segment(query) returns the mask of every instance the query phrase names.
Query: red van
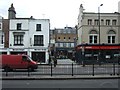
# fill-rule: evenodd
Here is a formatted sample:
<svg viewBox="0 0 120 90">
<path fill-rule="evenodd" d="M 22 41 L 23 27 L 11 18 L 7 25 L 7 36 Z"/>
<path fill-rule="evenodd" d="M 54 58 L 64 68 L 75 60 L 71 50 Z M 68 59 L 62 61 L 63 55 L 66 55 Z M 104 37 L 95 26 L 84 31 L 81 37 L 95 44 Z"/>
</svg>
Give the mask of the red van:
<svg viewBox="0 0 120 90">
<path fill-rule="evenodd" d="M 24 69 L 33 70 L 38 68 L 37 62 L 33 61 L 29 56 L 25 55 L 0 55 L 0 59 L 1 57 L 0 62 L 1 64 L 2 62 L 2 69 L 7 70 L 20 69 Z"/>
</svg>

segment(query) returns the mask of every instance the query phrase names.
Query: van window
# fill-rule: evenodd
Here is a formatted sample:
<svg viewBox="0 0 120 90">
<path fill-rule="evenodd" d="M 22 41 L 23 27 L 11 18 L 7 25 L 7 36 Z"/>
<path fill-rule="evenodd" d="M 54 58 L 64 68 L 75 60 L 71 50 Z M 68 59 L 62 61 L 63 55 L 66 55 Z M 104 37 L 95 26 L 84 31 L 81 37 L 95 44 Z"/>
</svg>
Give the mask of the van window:
<svg viewBox="0 0 120 90">
<path fill-rule="evenodd" d="M 27 57 L 26 56 L 22 56 L 22 59 L 23 61 L 27 61 Z"/>
</svg>

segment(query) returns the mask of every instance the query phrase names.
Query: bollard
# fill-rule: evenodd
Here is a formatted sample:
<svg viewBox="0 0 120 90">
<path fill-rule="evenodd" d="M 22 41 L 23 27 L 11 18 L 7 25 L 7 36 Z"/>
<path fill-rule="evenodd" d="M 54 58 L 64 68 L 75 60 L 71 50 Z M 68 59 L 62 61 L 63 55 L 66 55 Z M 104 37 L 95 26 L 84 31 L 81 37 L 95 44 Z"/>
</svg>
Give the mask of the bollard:
<svg viewBox="0 0 120 90">
<path fill-rule="evenodd" d="M 72 77 L 73 75 L 73 62 L 72 64 Z"/>
<path fill-rule="evenodd" d="M 93 71 L 92 75 L 94 76 L 94 63 L 93 66 Z"/>
<path fill-rule="evenodd" d="M 52 62 L 51 64 L 51 77 L 52 75 Z"/>
</svg>

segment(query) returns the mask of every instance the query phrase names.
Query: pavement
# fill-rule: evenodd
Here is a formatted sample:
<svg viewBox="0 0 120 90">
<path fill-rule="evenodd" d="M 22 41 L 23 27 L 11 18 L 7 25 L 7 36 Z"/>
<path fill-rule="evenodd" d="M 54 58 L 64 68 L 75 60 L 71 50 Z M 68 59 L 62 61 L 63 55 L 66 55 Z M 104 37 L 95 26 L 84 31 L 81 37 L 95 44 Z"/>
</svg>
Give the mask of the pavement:
<svg viewBox="0 0 120 90">
<path fill-rule="evenodd" d="M 75 76 L 69 75 L 52 75 L 54 76 L 46 75 L 43 75 L 39 76 L 6 76 L 0 77 L 1 80 L 61 80 L 74 79 L 120 79 L 120 76 L 116 75 L 93 75 L 95 76 L 89 75 L 73 75 Z"/>
</svg>

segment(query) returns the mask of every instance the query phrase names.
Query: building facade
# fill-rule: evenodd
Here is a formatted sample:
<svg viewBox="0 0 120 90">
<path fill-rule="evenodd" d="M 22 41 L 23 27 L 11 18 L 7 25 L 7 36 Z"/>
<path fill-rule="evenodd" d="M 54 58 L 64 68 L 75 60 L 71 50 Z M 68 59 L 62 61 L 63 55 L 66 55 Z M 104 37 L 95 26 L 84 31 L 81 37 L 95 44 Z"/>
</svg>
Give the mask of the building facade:
<svg viewBox="0 0 120 90">
<path fill-rule="evenodd" d="M 26 18 L 18 18 L 14 19 L 10 19 L 10 23 L 9 38 L 9 53 L 12 54 L 26 54 L 33 58 L 32 59 L 41 63 L 47 63 L 49 58 L 48 57 L 49 55 L 48 54 L 49 38 L 49 29 L 50 31 L 49 24 L 49 19 L 36 19 L 28 18 L 30 19 Z"/>
<path fill-rule="evenodd" d="M 98 13 L 84 12 L 84 7 L 83 9 L 82 3 L 80 6 L 78 18 L 78 35 L 77 44 L 81 44 L 85 43 L 90 44 L 119 44 L 120 42 L 120 14 L 119 12 L 111 13 Z M 100 19 L 100 23 L 99 25 L 99 21 Z"/>
<path fill-rule="evenodd" d="M 62 29 L 57 29 L 57 28 L 51 31 L 55 34 L 51 36 L 54 36 L 51 38 L 56 38 L 51 40 L 54 41 L 55 41 L 55 45 L 53 45 L 53 47 L 55 51 L 57 58 L 72 58 L 72 54 L 75 46 L 76 46 L 76 38 L 77 36 L 76 29 L 71 27 L 66 27 Z"/>
<path fill-rule="evenodd" d="M 2 44 L 2 51 L 1 49 L 2 54 L 24 54 L 28 55 L 35 61 L 37 61 L 41 63 L 46 64 L 49 62 L 49 55 L 48 50 L 49 44 L 49 40 L 50 24 L 50 20 L 48 19 L 36 19 L 31 16 L 30 18 L 17 18 L 16 15 L 15 8 L 14 8 L 12 3 L 11 6 L 8 11 L 9 14 L 8 19 L 2 19 L 4 20 L 2 22 L 0 18 L 0 25 L 4 27 L 3 28 L 4 33 L 2 33 L 1 34 L 2 30 L 1 28 L 0 31 L 0 36 L 5 39 L 0 39 L 1 43 L 2 42 L 4 43 L 0 44 L 1 46 Z M 3 25 L 1 25 L 2 23 L 3 22 Z"/>
</svg>

